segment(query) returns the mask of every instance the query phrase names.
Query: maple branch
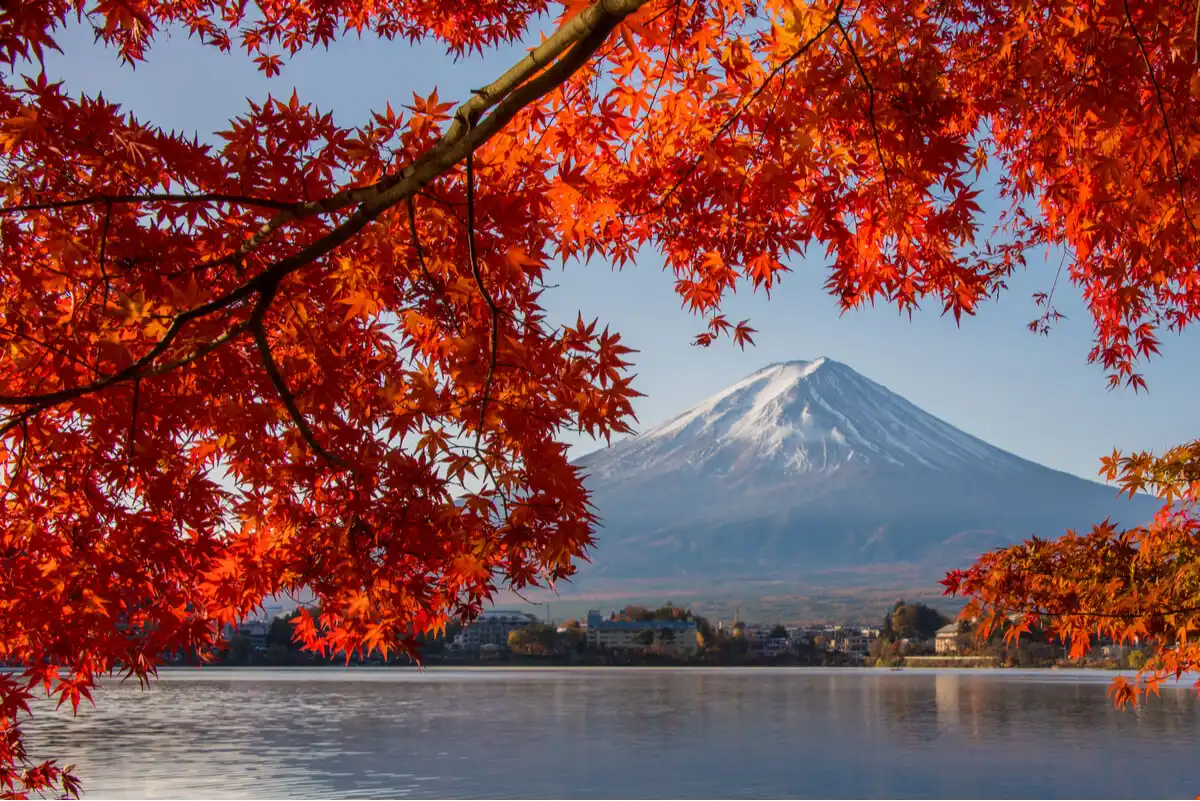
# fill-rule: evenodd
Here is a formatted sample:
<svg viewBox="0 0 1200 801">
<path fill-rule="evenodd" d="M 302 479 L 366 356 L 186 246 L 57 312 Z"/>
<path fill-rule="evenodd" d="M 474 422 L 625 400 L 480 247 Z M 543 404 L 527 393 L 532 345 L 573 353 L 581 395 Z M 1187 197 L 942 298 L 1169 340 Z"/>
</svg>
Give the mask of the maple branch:
<svg viewBox="0 0 1200 801">
<path fill-rule="evenodd" d="M 466 159 L 467 183 L 466 189 L 467 197 L 467 244 L 470 263 L 475 282 L 490 311 L 490 355 L 481 404 L 479 425 L 475 438 L 475 446 L 477 451 L 484 428 L 487 405 L 495 370 L 498 347 L 498 309 L 483 281 L 477 256 L 475 241 L 475 207 L 473 157 L 469 152 Z"/>
<path fill-rule="evenodd" d="M 267 311 L 274 293 L 273 289 L 262 294 L 248 323 L 265 371 L 302 437 L 312 450 L 333 466 L 349 470 L 348 464 L 336 455 L 329 452 L 319 443 L 300 410 L 273 357 L 263 323 Z"/>
<path fill-rule="evenodd" d="M 421 242 L 417 226 L 415 200 L 412 194 L 406 200 L 409 228 L 418 264 L 426 281 L 430 284 L 449 323 L 461 337 L 462 333 L 461 329 L 450 305 L 445 296 L 445 283 L 440 281 L 441 286 L 428 269 L 424 255 L 424 249 Z"/>
<path fill-rule="evenodd" d="M 190 364 L 215 350 L 221 346 L 235 339 L 247 330 L 249 326 L 248 321 L 242 321 L 232 326 L 220 335 L 198 347 L 190 353 L 176 359 L 148 368 L 142 372 L 141 377 L 147 377 L 161 375 L 183 366 Z"/>
<path fill-rule="evenodd" d="M 572 18 L 489 85 L 473 91 L 472 97 L 456 109 L 453 123 L 433 147 L 409 166 L 369 186 L 344 190 L 326 198 L 294 205 L 263 225 L 241 248 L 244 254 L 253 251 L 276 230 L 291 221 L 326 214 L 357 205 L 374 210 L 372 217 L 423 187 L 491 138 L 521 109 L 567 79 L 587 61 L 620 23 L 649 0 L 600 0 Z M 494 112 L 478 123 L 484 113 L 494 108 Z"/>
<path fill-rule="evenodd" d="M 1155 91 L 1158 108 L 1163 122 L 1179 192 L 1181 210 L 1185 219 L 1195 233 L 1197 228 L 1186 207 L 1186 200 L 1185 183 L 1179 163 L 1175 141 L 1167 113 L 1161 87 L 1154 73 L 1153 65 L 1150 60 L 1142 38 L 1132 18 L 1127 0 L 1122 0 L 1126 22 L 1128 23 L 1134 36 L 1143 60 L 1147 68 L 1150 80 Z"/>
<path fill-rule="evenodd" d="M 140 392 L 141 378 L 137 378 L 134 383 L 130 424 L 127 439 L 127 455 L 128 463 L 131 464 L 134 456 L 134 440 L 136 432 L 136 428 L 139 396 Z"/>
<path fill-rule="evenodd" d="M 221 309 L 253 291 L 249 290 L 244 292 L 240 289 L 223 297 L 181 313 L 175 317 L 173 322 L 161 339 L 145 354 L 124 369 L 82 386 L 36 395 L 0 395 L 0 405 L 34 407 L 40 410 L 99 391 L 115 384 L 141 377 L 143 373 L 172 343 L 179 335 L 185 326 L 191 322 Z"/>
<path fill-rule="evenodd" d="M 733 112 L 727 117 L 710 138 L 705 151 L 711 148 L 733 125 L 745 110 L 758 99 L 778 75 L 786 70 L 820 40 L 838 22 L 845 0 L 839 0 L 830 20 L 811 38 L 802 44 L 774 68 L 754 91 L 737 105 Z M 698 155 L 653 208 L 661 209 L 680 187 L 688 180 L 698 167 L 702 160 Z M 647 211 L 634 216 L 641 216 L 651 212 Z"/>
<path fill-rule="evenodd" d="M 104 289 L 101 304 L 103 308 L 107 306 L 110 289 L 110 278 L 107 272 L 107 240 L 110 228 L 112 207 L 112 203 L 106 203 L 105 214 L 101 234 L 98 258 L 98 268 L 103 279 Z M 99 355 L 96 362 L 99 367 Z"/>
<path fill-rule="evenodd" d="M 72 363 L 86 370 L 95 372 L 95 367 L 84 360 L 69 353 L 56 345 L 43 341 L 32 335 L 4 326 L 0 328 L 0 333 L 16 338 L 25 340 L 47 351 L 51 352 Z"/>
<path fill-rule="evenodd" d="M 1194 41 L 1194 53 L 1193 64 L 1200 63 L 1200 0 L 1197 0 L 1196 5 L 1193 29 Z"/>
<path fill-rule="evenodd" d="M 423 248 L 421 243 L 417 226 L 416 216 L 415 201 L 413 196 L 409 196 L 406 201 L 410 233 L 418 263 L 426 280 L 436 287 L 436 283 L 428 269 L 425 261 Z"/>
<path fill-rule="evenodd" d="M 1045 310 L 1040 318 L 1031 324 L 1031 331 L 1048 336 L 1052 322 L 1063 318 L 1052 307 L 1054 294 L 1064 266 L 1067 254 L 1067 250 L 1064 250 L 1049 291 L 1044 298 Z"/>
<path fill-rule="evenodd" d="M 1143 617 L 1164 617 L 1181 614 L 1188 614 L 1200 612 L 1200 606 L 1183 607 L 1135 612 L 1134 611 L 1115 613 L 1080 611 L 1051 611 L 1048 607 L 1040 608 L 1035 605 L 1033 608 L 1013 608 L 1006 606 L 1002 607 L 1002 611 L 1018 614 L 1024 614 L 1056 618 L 1078 617 L 1100 619 L 1127 620 Z M 971 598 L 983 604 L 995 606 L 974 593 L 965 593 L 963 597 Z"/>
<path fill-rule="evenodd" d="M 299 205 L 294 202 L 258 198 L 222 193 L 149 193 L 151 194 L 95 195 L 67 200 L 0 207 L 0 216 L 37 211 L 66 209 L 102 203 L 110 206 L 116 204 L 121 205 L 147 203 L 227 203 L 235 205 L 252 206 L 281 210 L 287 210 Z"/>
<path fill-rule="evenodd" d="M 660 93 L 665 81 L 666 74 L 672 60 L 672 54 L 678 29 L 678 24 L 680 19 L 682 0 L 677 0 L 671 6 L 675 11 L 671 30 L 664 56 L 663 66 L 654 91 L 647 105 L 646 117 L 647 121 L 651 111 L 657 102 Z M 634 139 L 630 135 L 622 146 L 622 154 L 626 152 L 629 145 Z M 644 122 L 633 131 L 637 133 L 648 123 Z M 647 133 L 647 141 L 652 141 L 653 129 Z"/>
<path fill-rule="evenodd" d="M 890 206 L 892 203 L 892 197 L 888 167 L 882 150 L 875 113 L 876 92 L 860 60 L 859 56 L 845 27 L 842 23 L 839 16 L 835 15 L 834 19 L 851 55 L 857 70 L 867 89 L 869 102 L 867 114 L 872 131 L 876 152 L 883 172 L 885 192 Z"/>
<path fill-rule="evenodd" d="M 226 260 L 244 256 L 261 244 L 271 233 L 289 221 L 333 212 L 359 203 L 358 208 L 341 223 L 296 252 L 274 262 L 256 276 L 219 297 L 176 315 L 165 334 L 148 352 L 121 371 L 84 385 L 36 395 L 0 395 L 0 405 L 31 407 L 0 430 L 1 437 L 19 420 L 48 407 L 100 391 L 114 384 L 164 370 L 154 369 L 154 363 L 192 322 L 258 295 L 269 296 L 285 276 L 312 264 L 352 238 L 390 208 L 423 189 L 496 135 L 518 112 L 566 81 L 593 56 L 623 19 L 649 0 L 600 0 L 571 19 L 495 81 L 482 89 L 459 107 L 454 123 L 433 147 L 401 171 L 371 186 L 347 190 L 322 200 L 296 205 L 273 218 Z M 225 335 L 213 347 L 233 338 Z M 481 120 L 479 116 L 491 108 L 492 112 Z"/>
<path fill-rule="evenodd" d="M 16 463 L 11 477 L 5 489 L 3 498 L 6 499 L 9 493 L 14 490 L 20 482 L 24 468 L 26 445 L 28 438 L 28 420 L 23 418 L 20 422 L 20 426 L 22 430 L 22 436 L 18 451 Z"/>
</svg>

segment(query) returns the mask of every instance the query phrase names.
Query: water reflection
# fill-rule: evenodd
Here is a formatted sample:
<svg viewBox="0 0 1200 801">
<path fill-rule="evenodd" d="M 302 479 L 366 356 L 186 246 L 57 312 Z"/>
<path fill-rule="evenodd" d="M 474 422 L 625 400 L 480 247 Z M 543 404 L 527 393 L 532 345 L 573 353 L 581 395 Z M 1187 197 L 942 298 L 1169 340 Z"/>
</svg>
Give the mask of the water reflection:
<svg viewBox="0 0 1200 801">
<path fill-rule="evenodd" d="M 99 708 L 82 710 L 78 719 L 40 709 L 30 732 L 34 750 L 75 760 L 89 792 L 102 797 L 696 797 L 1195 797 L 1200 778 L 1190 767 L 1200 722 L 1196 701 L 1183 690 L 1169 690 L 1138 714 L 1113 711 L 1106 697 L 1106 678 L 1028 673 L 777 670 L 617 670 L 560 671 L 239 671 L 168 672 L 145 693 L 130 685 L 105 687 L 98 695 Z"/>
</svg>

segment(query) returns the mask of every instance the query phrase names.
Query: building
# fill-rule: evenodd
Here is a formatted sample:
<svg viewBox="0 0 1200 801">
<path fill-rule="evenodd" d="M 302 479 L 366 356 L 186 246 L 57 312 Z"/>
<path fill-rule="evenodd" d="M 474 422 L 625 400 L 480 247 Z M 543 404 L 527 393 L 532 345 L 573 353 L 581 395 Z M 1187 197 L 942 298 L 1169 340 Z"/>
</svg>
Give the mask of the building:
<svg viewBox="0 0 1200 801">
<path fill-rule="evenodd" d="M 773 627 L 748 627 L 744 629 L 743 636 L 749 645 L 749 651 L 756 653 L 782 653 L 790 650 L 794 647 L 789 637 L 772 637 Z"/>
<path fill-rule="evenodd" d="M 804 647 L 811 646 L 814 634 L 808 628 L 794 628 L 789 630 L 789 639 L 793 647 Z"/>
<path fill-rule="evenodd" d="M 935 653 L 939 655 L 953 655 L 957 654 L 959 650 L 958 645 L 959 627 L 957 622 L 952 622 L 938 629 L 935 635 Z"/>
<path fill-rule="evenodd" d="M 859 632 L 847 631 L 836 642 L 835 650 L 845 654 L 851 661 L 862 662 L 867 658 L 870 648 L 871 638 Z"/>
<path fill-rule="evenodd" d="M 698 649 L 696 621 L 692 620 L 615 621 L 603 619 L 599 611 L 590 610 L 587 617 L 586 636 L 590 648 L 616 650 L 656 646 L 683 654 L 692 654 Z M 647 632 L 652 632 L 647 643 Z"/>
<path fill-rule="evenodd" d="M 464 628 L 455 641 L 455 646 L 468 651 L 479 651 L 482 647 L 488 645 L 506 649 L 509 635 L 512 631 L 538 622 L 537 616 L 525 612 L 505 610 L 490 610 L 482 612 L 469 626 Z"/>
<path fill-rule="evenodd" d="M 771 654 L 785 653 L 794 649 L 792 642 L 789 638 L 769 638 L 755 642 L 752 647 L 753 650 Z"/>
<path fill-rule="evenodd" d="M 226 625 L 221 632 L 228 646 L 233 644 L 235 638 L 241 638 L 248 641 L 250 649 L 257 653 L 264 653 L 267 648 L 267 642 L 270 629 L 270 622 L 257 619 L 241 620 L 237 625 Z"/>
</svg>

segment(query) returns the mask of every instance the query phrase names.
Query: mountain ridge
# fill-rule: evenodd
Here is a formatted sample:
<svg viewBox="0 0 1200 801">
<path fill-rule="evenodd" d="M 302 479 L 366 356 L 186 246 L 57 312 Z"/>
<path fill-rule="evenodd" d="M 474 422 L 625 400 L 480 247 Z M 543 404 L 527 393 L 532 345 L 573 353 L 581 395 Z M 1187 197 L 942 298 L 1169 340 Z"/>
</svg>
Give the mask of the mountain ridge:
<svg viewBox="0 0 1200 801">
<path fill-rule="evenodd" d="M 787 581 L 840 571 L 887 567 L 933 581 L 990 548 L 1015 543 L 1032 535 L 1053 536 L 1112 517 L 1130 525 L 1149 519 L 1158 506 L 1151 498 L 1119 500 L 1116 489 L 1041 465 L 997 447 L 926 412 L 890 390 L 831 358 L 773 363 L 751 373 L 663 423 L 577 459 L 601 521 L 596 547 L 575 583 L 581 586 L 636 580 L 699 578 L 711 582 L 750 580 Z"/>
</svg>

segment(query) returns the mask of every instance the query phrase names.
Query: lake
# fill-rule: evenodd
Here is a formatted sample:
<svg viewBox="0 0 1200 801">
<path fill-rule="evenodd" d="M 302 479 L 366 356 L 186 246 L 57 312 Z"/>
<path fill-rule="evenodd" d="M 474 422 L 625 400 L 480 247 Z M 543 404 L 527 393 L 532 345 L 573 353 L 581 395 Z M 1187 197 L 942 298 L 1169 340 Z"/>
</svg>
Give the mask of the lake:
<svg viewBox="0 0 1200 801">
<path fill-rule="evenodd" d="M 678 797 L 1195 798 L 1200 791 L 1197 757 L 1200 705 L 1187 689 L 1169 689 L 1139 711 L 1116 711 L 1105 695 L 1111 674 L 1087 671 L 794 669 L 576 669 L 572 670 L 210 669 L 165 671 L 149 690 L 108 682 L 78 718 L 37 705 L 38 718 L 27 723 L 31 752 L 75 762 L 88 795 L 105 798 L 168 797 L 342 797 L 647 798 Z"/>
</svg>

